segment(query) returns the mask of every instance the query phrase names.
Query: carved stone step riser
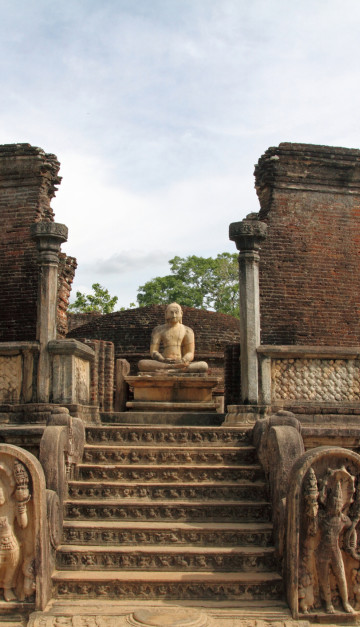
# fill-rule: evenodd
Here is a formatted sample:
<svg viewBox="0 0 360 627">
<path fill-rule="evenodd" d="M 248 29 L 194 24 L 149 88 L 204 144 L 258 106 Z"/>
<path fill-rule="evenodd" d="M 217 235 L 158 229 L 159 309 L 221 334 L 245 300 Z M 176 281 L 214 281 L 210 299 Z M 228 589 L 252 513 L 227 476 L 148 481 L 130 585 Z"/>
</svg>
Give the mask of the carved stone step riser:
<svg viewBox="0 0 360 627">
<path fill-rule="evenodd" d="M 101 486 L 96 487 L 96 484 L 89 486 L 85 484 L 79 486 L 69 483 L 68 497 L 73 500 L 90 499 L 98 500 L 101 499 L 118 499 L 126 501 L 126 499 L 141 499 L 143 498 L 155 500 L 168 500 L 173 501 L 177 499 L 184 500 L 209 501 L 214 500 L 234 500 L 238 499 L 255 500 L 265 499 L 267 495 L 267 490 L 265 485 L 252 484 L 233 486 L 199 486 L 195 485 L 191 487 L 165 487 L 161 485 L 131 486 Z"/>
<path fill-rule="evenodd" d="M 85 450 L 83 460 L 84 463 L 128 465 L 128 464 L 155 465 L 159 465 L 163 464 L 176 466 L 191 465 L 236 465 L 256 463 L 257 459 L 255 449 L 243 447 L 232 451 L 224 451 L 215 448 L 211 451 L 188 450 L 179 452 L 178 450 L 162 452 L 158 450 L 154 449 L 145 450 L 141 449 L 128 449 L 120 448 L 116 450 L 103 448 L 99 449 Z"/>
<path fill-rule="evenodd" d="M 169 545 L 216 546 L 251 546 L 268 547 L 272 541 L 272 531 L 249 532 L 219 531 L 207 532 L 203 530 L 195 531 L 185 531 L 175 529 L 171 531 L 145 530 L 146 531 L 130 530 L 125 531 L 119 530 L 100 530 L 70 528 L 64 527 L 64 543 L 68 544 L 95 545 L 119 544 L 125 546 L 138 545 L 146 546 L 154 544 L 159 545 Z"/>
<path fill-rule="evenodd" d="M 110 445 L 125 444 L 130 445 L 155 446 L 153 445 L 178 446 L 217 446 L 221 445 L 232 446 L 246 445 L 251 444 L 251 435 L 246 431 L 214 430 L 188 429 L 185 427 L 180 430 L 170 430 L 167 432 L 162 429 L 138 429 L 132 426 L 131 430 L 119 427 L 112 429 L 105 429 L 91 428 L 87 430 L 87 441 L 89 444 Z"/>
<path fill-rule="evenodd" d="M 189 554 L 185 552 L 179 556 L 162 553 L 160 550 L 151 555 L 124 554 L 105 551 L 101 554 L 89 551 L 84 555 L 74 552 L 57 552 L 57 567 L 73 571 L 84 570 L 88 571 L 112 569 L 132 570 L 158 570 L 162 572 L 167 571 L 207 571 L 224 572 L 228 571 L 255 572 L 268 572 L 276 568 L 276 563 L 273 554 L 261 555 L 222 555 L 218 553 L 213 555 Z"/>
<path fill-rule="evenodd" d="M 252 468 L 246 467 L 238 469 L 228 468 L 223 469 L 205 468 L 194 468 L 168 469 L 154 468 L 150 470 L 147 468 L 136 468 L 124 469 L 120 466 L 115 468 L 104 468 L 93 466 L 91 468 L 79 466 L 78 471 L 78 477 L 80 481 L 121 481 L 132 482 L 139 481 L 152 483 L 159 482 L 199 482 L 210 481 L 215 482 L 258 481 L 263 479 L 264 476 L 262 468 Z"/>
<path fill-rule="evenodd" d="M 161 506 L 151 505 L 137 506 L 122 504 L 118 506 L 94 505 L 95 506 L 84 505 L 80 503 L 66 505 L 66 517 L 71 520 L 87 519 L 98 520 L 154 521 L 209 522 L 227 522 L 231 521 L 242 522 L 270 522 L 271 514 L 270 505 L 257 503 L 246 505 L 242 504 L 220 505 L 222 506 L 208 505 L 194 506 L 190 504 L 185 506 L 178 507 L 172 506 Z"/>
<path fill-rule="evenodd" d="M 71 599 L 100 599 L 100 598 L 121 600 L 126 599 L 141 600 L 190 600 L 231 601 L 270 600 L 281 599 L 283 594 L 281 582 L 272 583 L 266 582 L 253 584 L 235 583 L 228 584 L 204 583 L 166 583 L 168 582 L 154 584 L 150 583 L 127 583 L 118 584 L 115 580 L 107 583 L 92 582 L 88 583 L 57 582 L 54 587 L 54 596 L 62 600 Z"/>
</svg>

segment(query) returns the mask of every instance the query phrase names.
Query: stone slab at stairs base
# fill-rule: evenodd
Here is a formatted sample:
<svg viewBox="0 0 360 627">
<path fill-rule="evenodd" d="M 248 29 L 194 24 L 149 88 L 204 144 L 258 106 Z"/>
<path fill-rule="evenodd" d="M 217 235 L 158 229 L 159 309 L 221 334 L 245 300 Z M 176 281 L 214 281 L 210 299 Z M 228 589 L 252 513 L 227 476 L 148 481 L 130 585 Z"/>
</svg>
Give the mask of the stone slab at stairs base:
<svg viewBox="0 0 360 627">
<path fill-rule="evenodd" d="M 248 603 L 242 606 L 238 604 L 226 603 L 211 604 L 199 602 L 188 605 L 162 602 L 152 603 L 138 601 L 132 604 L 128 602 L 78 602 L 69 600 L 68 602 L 52 601 L 44 612 L 32 612 L 27 627 L 179 627 L 309 627 L 309 621 L 293 621 L 286 605 L 281 603 L 274 604 L 267 602 Z"/>
</svg>

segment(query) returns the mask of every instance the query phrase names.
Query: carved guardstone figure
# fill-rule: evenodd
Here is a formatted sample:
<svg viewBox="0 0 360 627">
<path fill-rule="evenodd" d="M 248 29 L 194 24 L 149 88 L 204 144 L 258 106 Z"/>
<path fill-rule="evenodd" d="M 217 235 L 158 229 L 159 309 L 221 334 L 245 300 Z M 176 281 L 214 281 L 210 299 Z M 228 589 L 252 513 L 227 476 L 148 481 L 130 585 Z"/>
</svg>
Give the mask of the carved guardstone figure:
<svg viewBox="0 0 360 627">
<path fill-rule="evenodd" d="M 195 340 L 193 330 L 182 324 L 182 317 L 183 313 L 180 305 L 173 303 L 167 306 L 165 314 L 165 324 L 157 326 L 152 332 L 150 350 L 151 360 L 145 359 L 139 362 L 138 367 L 140 372 L 169 372 L 176 371 L 179 373 L 206 373 L 208 369 L 208 365 L 205 361 L 194 362 Z M 162 344 L 162 352 L 159 351 Z"/>
<path fill-rule="evenodd" d="M 28 477 L 24 466 L 19 462 L 15 461 L 14 466 L 14 471 L 16 487 L 11 499 L 6 499 L 5 486 L 0 484 L 0 585 L 3 589 L 4 597 L 4 601 L 16 601 L 16 596 L 14 590 L 18 573 L 18 569 L 21 559 L 19 543 L 15 534 L 14 526 L 15 518 L 20 528 L 24 529 L 28 526 L 27 503 L 31 497 L 28 488 Z M 2 471 L 6 468 L 1 467 Z"/>
<path fill-rule="evenodd" d="M 348 613 L 355 613 L 348 600 L 348 592 L 344 565 L 339 542 L 340 535 L 344 529 L 349 529 L 352 524 L 350 518 L 342 512 L 344 506 L 340 480 L 338 480 L 333 491 L 328 495 L 325 513 L 320 519 L 319 524 L 321 536 L 318 552 L 318 569 L 320 589 L 326 606 L 327 613 L 335 613 L 331 597 L 330 574 L 330 565 L 335 577 L 344 609 Z"/>
</svg>

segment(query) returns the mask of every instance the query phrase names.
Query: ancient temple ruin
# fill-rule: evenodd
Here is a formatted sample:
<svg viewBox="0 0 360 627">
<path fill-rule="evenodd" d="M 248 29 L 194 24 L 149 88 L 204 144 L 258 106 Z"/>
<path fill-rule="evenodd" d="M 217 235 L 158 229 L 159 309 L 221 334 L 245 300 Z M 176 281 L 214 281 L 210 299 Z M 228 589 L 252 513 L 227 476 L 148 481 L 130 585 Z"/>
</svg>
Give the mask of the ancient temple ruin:
<svg viewBox="0 0 360 627">
<path fill-rule="evenodd" d="M 149 352 L 152 328 L 163 323 L 164 307 L 153 307 L 88 318 L 68 332 L 67 307 L 77 261 L 61 252 L 68 228 L 56 222 L 50 203 L 60 181 L 57 157 L 27 144 L 0 146 L 0 622 L 11 620 L 25 626 L 140 625 L 296 625 L 316 622 L 355 623 L 360 617 L 360 549 L 358 542 L 360 514 L 360 346 L 359 329 L 360 291 L 360 150 L 285 143 L 267 150 L 254 168 L 260 211 L 230 225 L 230 236 L 239 251 L 241 325 L 228 316 L 182 308 L 183 323 L 195 333 L 195 355 L 189 339 L 176 358 L 157 342 Z M 169 367 L 139 367 L 146 360 L 169 363 Z M 208 366 L 188 368 L 189 362 Z"/>
</svg>

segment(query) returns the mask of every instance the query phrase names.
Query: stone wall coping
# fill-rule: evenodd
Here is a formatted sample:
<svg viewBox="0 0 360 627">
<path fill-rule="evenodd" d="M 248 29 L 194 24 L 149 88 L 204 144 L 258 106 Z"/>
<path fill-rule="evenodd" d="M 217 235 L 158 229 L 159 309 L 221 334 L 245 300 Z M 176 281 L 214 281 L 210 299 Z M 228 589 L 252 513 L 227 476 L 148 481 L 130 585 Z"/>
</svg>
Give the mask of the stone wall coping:
<svg viewBox="0 0 360 627">
<path fill-rule="evenodd" d="M 307 437 L 314 436 L 331 436 L 335 438 L 340 438 L 354 437 L 358 440 L 360 436 L 360 427 L 355 425 L 349 426 L 342 426 L 339 430 L 339 425 L 329 426 L 330 425 L 318 426 L 303 424 L 301 426 L 301 431 L 302 435 Z"/>
<path fill-rule="evenodd" d="M 40 350 L 40 346 L 39 342 L 35 341 L 9 341 L 7 342 L 0 342 L 0 355 L 15 355 L 19 354 L 24 351 L 39 352 Z"/>
<path fill-rule="evenodd" d="M 64 339 L 60 340 L 53 340 L 48 343 L 48 348 L 49 352 L 53 354 L 57 354 L 72 355 L 83 359 L 89 361 L 93 361 L 95 354 L 94 350 L 88 346 L 77 340 L 73 339 Z"/>
<path fill-rule="evenodd" d="M 349 347 L 329 346 L 295 345 L 262 345 L 257 348 L 257 353 L 263 356 L 282 359 L 289 358 L 294 358 L 327 359 L 360 359 L 360 346 Z"/>
</svg>

